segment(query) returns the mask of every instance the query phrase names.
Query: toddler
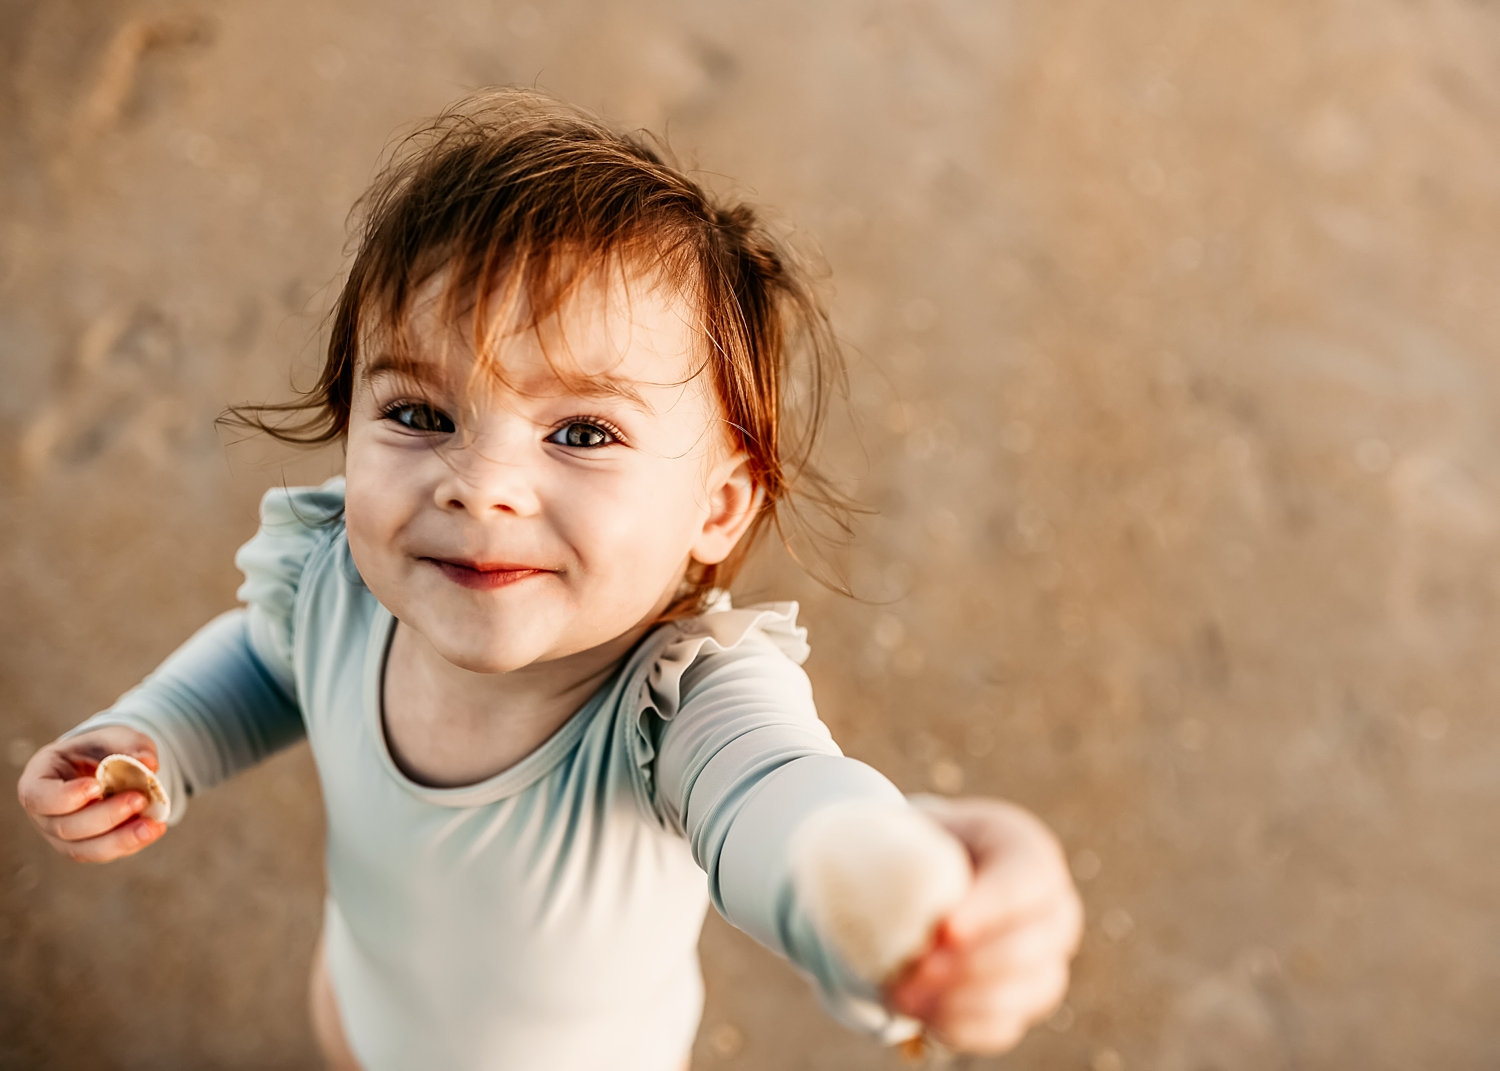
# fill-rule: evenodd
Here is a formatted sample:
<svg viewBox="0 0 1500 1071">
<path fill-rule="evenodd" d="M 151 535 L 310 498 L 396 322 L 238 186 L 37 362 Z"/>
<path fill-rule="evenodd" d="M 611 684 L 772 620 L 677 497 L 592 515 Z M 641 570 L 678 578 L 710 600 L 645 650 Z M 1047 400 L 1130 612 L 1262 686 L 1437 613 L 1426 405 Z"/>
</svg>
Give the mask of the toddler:
<svg viewBox="0 0 1500 1071">
<path fill-rule="evenodd" d="M 815 924 L 789 862 L 789 843 L 810 814 L 851 800 L 911 806 L 879 772 L 843 756 L 816 715 L 802 663 L 809 651 L 792 603 L 735 608 L 725 592 L 754 539 L 776 523 L 794 489 L 824 496 L 786 402 L 793 393 L 816 400 L 836 356 L 822 311 L 750 208 L 719 204 L 645 144 L 532 91 L 500 90 L 469 98 L 403 145 L 365 200 L 363 236 L 334 311 L 327 359 L 316 387 L 299 402 L 231 411 L 285 441 L 341 443 L 345 473 L 320 486 L 267 493 L 258 533 L 237 553 L 243 606 L 210 622 L 117 704 L 38 752 L 21 775 L 19 798 L 45 838 L 65 856 L 102 863 L 155 843 L 199 793 L 305 735 L 316 763 L 326 808 L 328 889 L 311 987 L 312 1020 L 330 1067 L 674 1071 L 685 1066 L 703 999 L 695 946 L 707 904 L 800 969 L 839 1020 L 890 1041 L 919 1028 L 964 1051 L 1003 1051 L 1061 1000 L 1080 931 L 1080 907 L 1054 837 L 1025 811 L 990 799 L 916 802 L 967 847 L 974 879 L 916 957 L 888 979 L 860 978 Z M 172 805 L 165 824 L 145 817 L 139 791 L 103 797 L 93 770 L 116 751 L 155 769 Z"/>
</svg>

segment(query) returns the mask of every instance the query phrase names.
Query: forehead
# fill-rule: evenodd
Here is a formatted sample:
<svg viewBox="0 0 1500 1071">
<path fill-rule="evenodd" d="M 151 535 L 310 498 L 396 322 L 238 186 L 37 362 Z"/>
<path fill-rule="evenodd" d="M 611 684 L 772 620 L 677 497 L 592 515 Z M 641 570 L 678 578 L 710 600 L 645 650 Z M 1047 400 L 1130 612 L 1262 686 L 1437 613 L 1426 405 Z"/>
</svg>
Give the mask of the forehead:
<svg viewBox="0 0 1500 1071">
<path fill-rule="evenodd" d="M 379 367 L 431 366 L 492 378 L 521 392 L 543 394 L 575 389 L 597 379 L 647 387 L 678 387 L 698 379 L 704 350 L 695 308 L 678 290 L 640 271 L 598 271 L 581 276 L 554 308 L 537 315 L 523 286 L 509 286 L 484 294 L 467 292 L 440 272 L 418 288 L 404 317 L 391 329 L 362 347 L 361 364 L 368 371 L 373 359 Z"/>
</svg>

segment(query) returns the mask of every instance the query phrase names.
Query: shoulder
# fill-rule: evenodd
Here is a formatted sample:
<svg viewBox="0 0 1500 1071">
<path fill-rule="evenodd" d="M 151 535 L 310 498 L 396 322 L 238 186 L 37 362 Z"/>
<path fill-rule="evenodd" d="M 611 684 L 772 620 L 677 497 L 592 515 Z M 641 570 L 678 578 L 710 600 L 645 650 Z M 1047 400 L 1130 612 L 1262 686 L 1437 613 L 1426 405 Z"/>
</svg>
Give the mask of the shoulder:
<svg viewBox="0 0 1500 1071">
<path fill-rule="evenodd" d="M 733 732 L 758 723 L 811 724 L 818 722 L 810 681 L 802 666 L 809 652 L 805 631 L 796 621 L 798 607 L 794 602 L 731 608 L 726 603 L 702 615 L 663 625 L 638 652 L 639 663 L 632 672 L 638 682 L 627 693 L 638 697 L 631 707 L 637 733 L 649 741 L 652 754 L 666 736 L 696 733 L 711 725 L 713 732 Z"/>
<path fill-rule="evenodd" d="M 726 596 L 703 614 L 666 624 L 654 635 L 650 662 L 645 679 L 646 689 L 660 715 L 669 718 L 684 699 L 711 679 L 728 675 L 749 679 L 806 681 L 801 666 L 810 653 L 806 629 L 797 623 L 798 605 L 794 602 L 760 604 L 740 608 L 732 607 Z"/>
<path fill-rule="evenodd" d="M 345 481 L 343 476 L 335 476 L 316 486 L 272 488 L 263 495 L 260 508 L 262 526 L 293 526 L 320 528 L 341 517 L 345 500 Z"/>
<path fill-rule="evenodd" d="M 258 532 L 236 553 L 236 564 L 246 576 L 246 584 L 253 587 L 261 583 L 296 583 L 310 558 L 319 548 L 339 543 L 343 537 L 344 482 L 342 477 L 335 477 L 316 487 L 273 488 L 264 495 L 260 504 Z M 241 598 L 252 602 L 242 590 Z"/>
<path fill-rule="evenodd" d="M 321 578 L 337 583 L 341 590 L 359 583 L 349 555 L 343 524 L 344 480 L 338 476 L 316 487 L 277 488 L 265 493 L 260 506 L 260 529 L 237 553 L 234 561 L 245 577 L 236 595 L 251 611 L 250 630 L 252 642 L 267 663 L 290 668 L 293 658 L 293 640 L 299 605 L 306 605 L 305 595 L 317 588 Z"/>
<path fill-rule="evenodd" d="M 810 682 L 801 664 L 809 654 L 805 630 L 797 624 L 795 602 L 732 608 L 726 605 L 697 617 L 664 625 L 649 638 L 651 649 L 643 649 L 643 684 L 632 724 L 631 742 L 643 795 L 665 826 L 681 832 L 689 795 L 705 767 L 718 756 L 726 756 L 721 768 L 741 772 L 769 768 L 793 756 L 839 753 L 817 713 Z"/>
</svg>

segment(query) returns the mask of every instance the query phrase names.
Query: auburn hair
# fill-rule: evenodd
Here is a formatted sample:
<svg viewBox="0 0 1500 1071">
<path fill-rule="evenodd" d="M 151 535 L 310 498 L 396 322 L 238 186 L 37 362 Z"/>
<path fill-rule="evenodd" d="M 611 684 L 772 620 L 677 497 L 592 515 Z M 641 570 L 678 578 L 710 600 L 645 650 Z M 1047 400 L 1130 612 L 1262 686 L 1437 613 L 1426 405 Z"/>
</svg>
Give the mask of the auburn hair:
<svg viewBox="0 0 1500 1071">
<path fill-rule="evenodd" d="M 730 557 L 714 565 L 694 564 L 663 620 L 699 611 L 716 589 L 727 589 L 758 539 L 770 525 L 787 535 L 786 520 L 809 504 L 846 534 L 851 503 L 811 465 L 811 454 L 831 390 L 843 384 L 839 347 L 807 273 L 747 204 L 720 202 L 643 138 L 616 131 L 594 116 L 531 89 L 502 88 L 470 95 L 398 143 L 352 214 L 358 229 L 357 250 L 331 314 L 328 346 L 319 379 L 295 401 L 230 407 L 223 420 L 293 444 L 314 445 L 344 440 L 349 424 L 359 356 L 376 339 L 400 361 L 415 294 L 436 278 L 442 283 L 439 311 L 449 320 L 474 312 L 476 365 L 503 377 L 481 335 L 497 304 L 504 311 L 526 310 L 522 330 L 552 317 L 579 287 L 611 271 L 633 271 L 673 290 L 697 313 L 702 355 L 697 374 L 709 374 L 733 448 L 745 452 L 751 477 L 764 494 L 758 514 Z"/>
</svg>

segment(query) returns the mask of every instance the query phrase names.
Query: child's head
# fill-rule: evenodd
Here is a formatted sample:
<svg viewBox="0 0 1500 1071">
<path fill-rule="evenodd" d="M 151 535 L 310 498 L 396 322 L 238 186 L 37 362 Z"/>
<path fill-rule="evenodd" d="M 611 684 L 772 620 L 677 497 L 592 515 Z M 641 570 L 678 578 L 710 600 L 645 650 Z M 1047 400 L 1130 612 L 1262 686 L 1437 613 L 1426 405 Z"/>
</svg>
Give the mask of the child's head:
<svg viewBox="0 0 1500 1071">
<path fill-rule="evenodd" d="M 756 498 L 743 534 L 725 554 L 689 555 L 678 591 L 663 618 L 700 608 L 713 589 L 728 587 L 755 540 L 778 516 L 795 481 L 825 504 L 831 497 L 806 464 L 826 385 L 837 372 L 837 356 L 825 318 L 787 256 L 746 207 L 718 205 L 702 188 L 640 141 L 613 131 L 591 117 L 533 92 L 503 89 L 468 98 L 406 141 L 363 201 L 364 231 L 335 310 L 326 361 L 316 387 L 300 402 L 234 411 L 239 418 L 290 442 L 348 441 L 372 361 L 402 375 L 460 351 L 465 383 L 526 397 L 537 377 L 514 359 L 519 347 L 542 360 L 559 386 L 587 396 L 609 371 L 567 326 L 588 319 L 587 309 L 607 305 L 631 320 L 636 304 L 651 316 L 674 310 L 688 353 L 677 387 L 707 399 L 708 435 L 722 445 L 722 456 L 739 458 Z M 273 425 L 255 412 L 302 413 L 298 423 Z M 787 412 L 790 394 L 797 394 L 798 412 Z"/>
</svg>

